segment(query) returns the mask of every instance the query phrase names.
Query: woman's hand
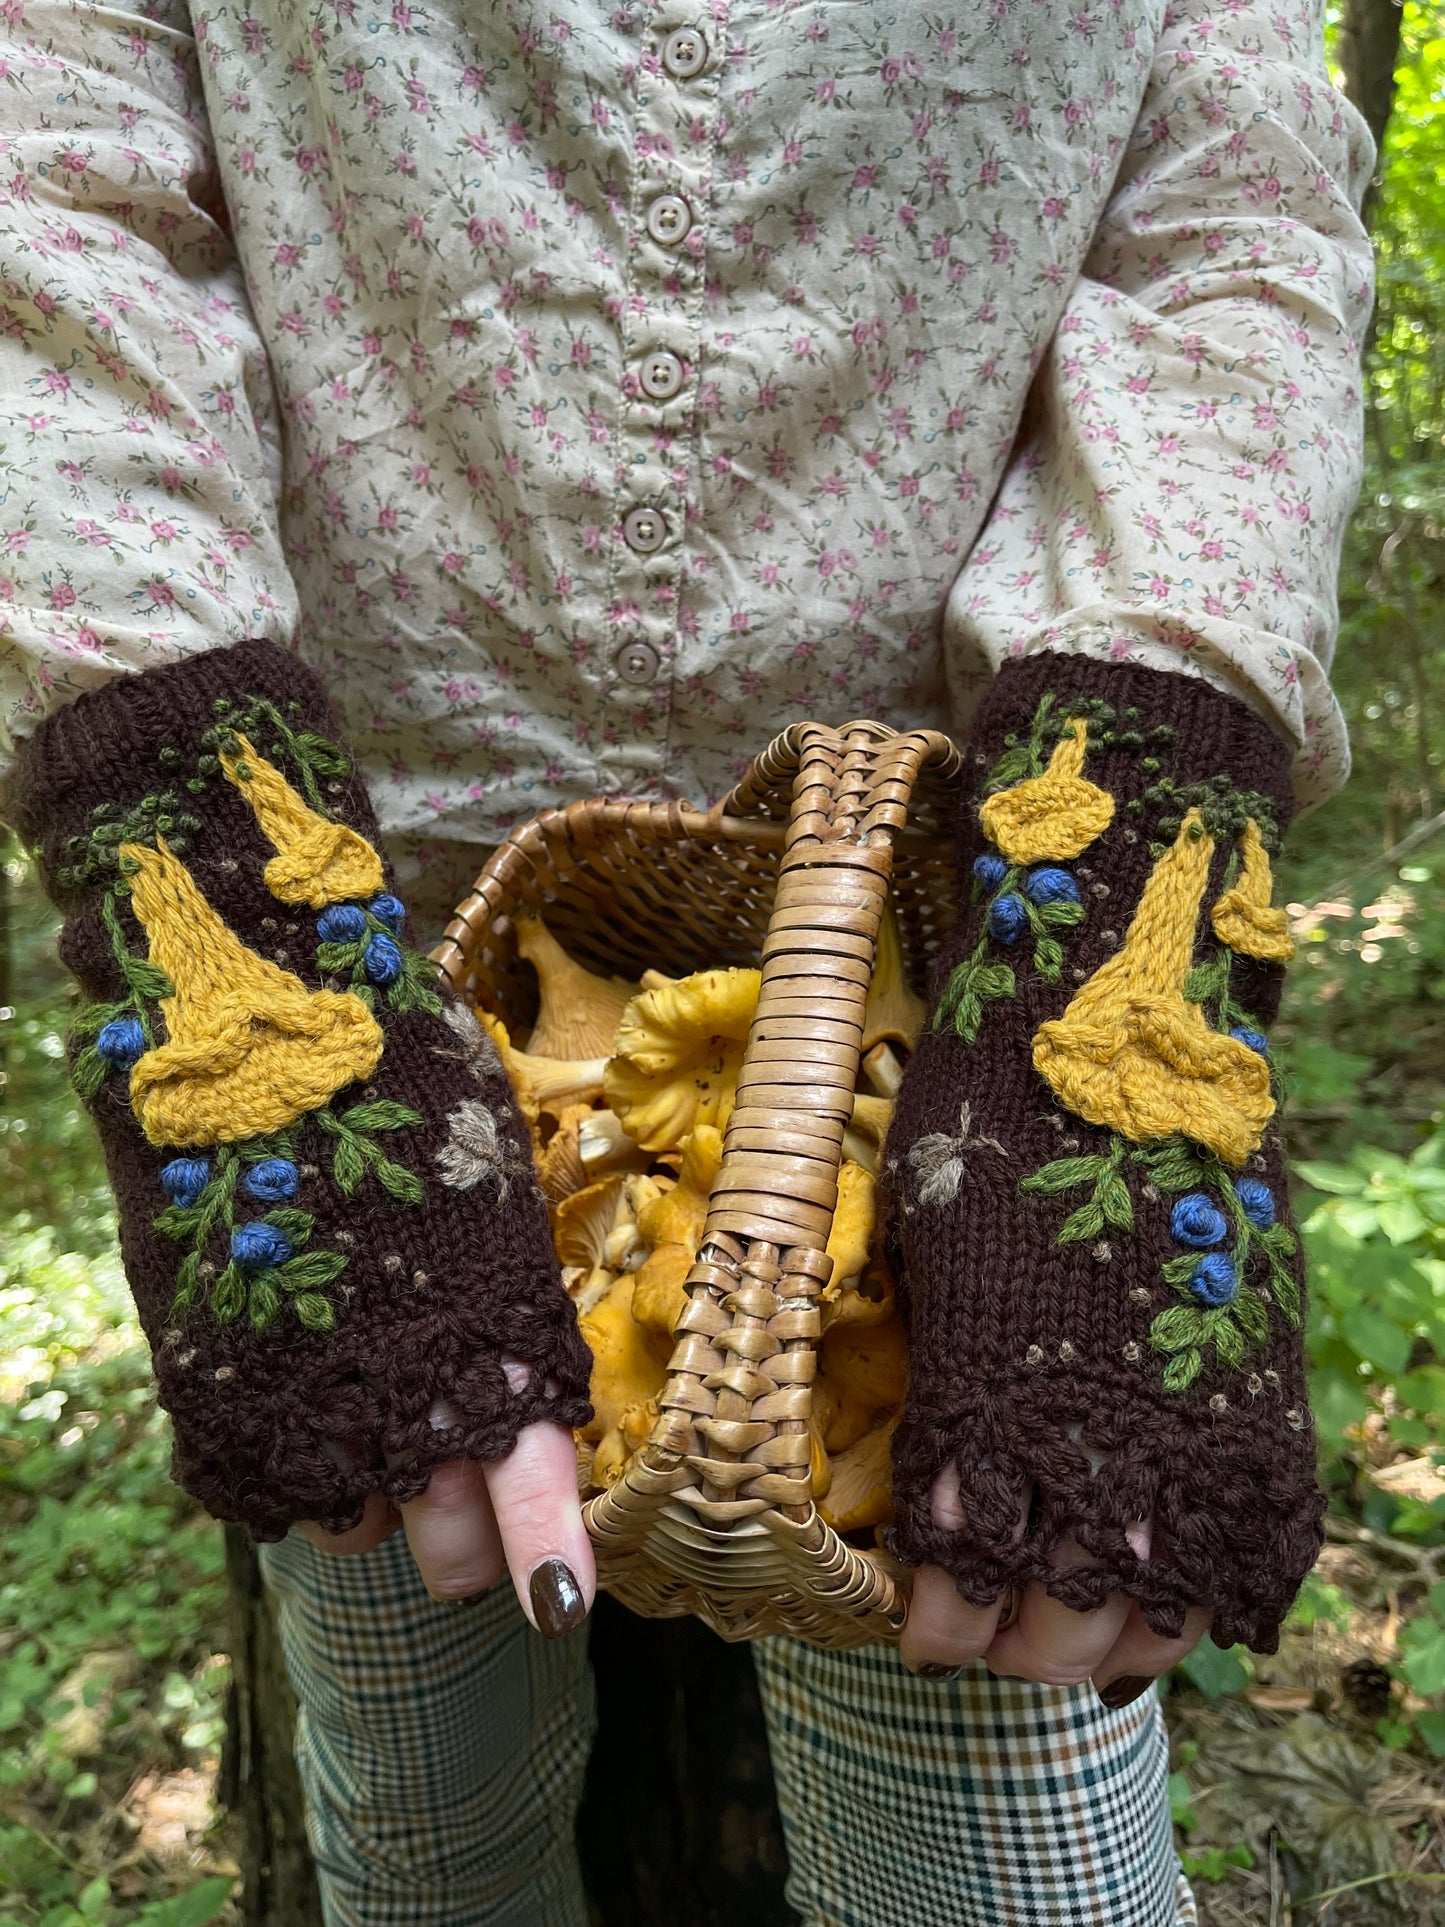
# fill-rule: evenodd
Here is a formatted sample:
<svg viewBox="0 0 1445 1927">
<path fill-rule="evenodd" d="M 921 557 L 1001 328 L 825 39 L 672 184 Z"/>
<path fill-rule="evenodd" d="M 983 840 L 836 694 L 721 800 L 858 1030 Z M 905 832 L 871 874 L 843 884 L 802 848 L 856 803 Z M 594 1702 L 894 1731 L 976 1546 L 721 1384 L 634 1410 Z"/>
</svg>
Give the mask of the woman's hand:
<svg viewBox="0 0 1445 1927">
<path fill-rule="evenodd" d="M 938 1567 L 924 1566 L 917 1571 L 901 1648 L 906 1664 L 926 1678 L 947 1678 L 963 1665 L 982 1659 L 995 1675 L 1029 1679 L 1053 1686 L 1073 1686 L 1091 1678 L 1104 1703 L 1115 1709 L 1129 1704 L 1190 1651 L 1208 1629 L 1211 1613 L 1200 1608 L 1187 1613 L 1182 1636 L 1169 1641 L 1148 1630 L 1135 1603 L 1115 1592 L 1095 1612 L 1071 1611 L 1034 1581 L 1016 1601 L 1000 1599 L 985 1607 L 971 1606 L 958 1591 L 951 1577 Z M 965 1522 L 957 1470 L 941 1475 L 932 1491 L 934 1523 L 945 1529 L 959 1530 Z M 1075 1541 L 1064 1541 L 1054 1559 L 1060 1568 L 1097 1563 Z M 1140 1558 L 1148 1558 L 1151 1526 L 1144 1521 L 1128 1530 L 1129 1541 Z M 1028 1504 L 1021 1508 L 1019 1533 L 1022 1537 Z"/>
<path fill-rule="evenodd" d="M 297 1527 L 316 1547 L 340 1555 L 369 1551 L 402 1526 L 428 1592 L 440 1601 L 459 1602 L 492 1587 L 508 1569 L 524 1612 L 538 1631 L 555 1638 L 581 1624 L 595 1596 L 595 1563 L 580 1512 L 574 1444 L 567 1428 L 545 1421 L 523 1428 L 511 1453 L 488 1464 L 460 1460 L 438 1466 L 422 1496 L 396 1507 L 380 1493 L 371 1495 L 362 1523 L 347 1534 L 333 1535 L 308 1522 Z"/>
</svg>

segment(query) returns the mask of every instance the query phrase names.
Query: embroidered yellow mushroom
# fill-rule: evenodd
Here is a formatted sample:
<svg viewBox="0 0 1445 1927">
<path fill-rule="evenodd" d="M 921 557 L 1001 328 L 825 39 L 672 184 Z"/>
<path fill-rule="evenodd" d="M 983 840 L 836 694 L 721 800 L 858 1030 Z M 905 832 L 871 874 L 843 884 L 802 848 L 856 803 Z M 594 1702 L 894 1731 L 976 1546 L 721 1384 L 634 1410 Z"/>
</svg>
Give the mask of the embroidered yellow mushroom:
<svg viewBox="0 0 1445 1927">
<path fill-rule="evenodd" d="M 267 890 L 279 901 L 320 908 L 332 903 L 375 895 L 383 886 L 381 858 L 366 839 L 348 826 L 326 819 L 310 808 L 279 770 L 258 753 L 244 735 L 239 735 L 239 751 L 222 752 L 220 760 L 226 776 L 246 797 L 260 828 L 277 852 L 264 868 Z"/>
<path fill-rule="evenodd" d="M 643 992 L 630 1002 L 615 1035 L 615 1054 L 605 1067 L 604 1086 L 607 1101 L 631 1137 L 646 1150 L 660 1152 L 676 1149 L 686 1135 L 700 1125 L 723 1126 L 732 1107 L 744 1049 L 758 1000 L 761 978 L 756 969 L 708 970 Z"/>
<path fill-rule="evenodd" d="M 1280 908 L 1271 906 L 1273 883 L 1270 860 L 1254 818 L 1248 819 L 1240 846 L 1242 870 L 1236 883 L 1222 894 L 1211 910 L 1212 927 L 1219 940 L 1237 952 L 1270 961 L 1286 962 L 1294 955 L 1295 946 L 1289 934 L 1286 913 Z"/>
<path fill-rule="evenodd" d="M 1073 718 L 1056 747 L 1045 772 L 989 797 L 979 809 L 980 820 L 985 831 L 1010 864 L 1029 864 L 1048 859 L 1062 860 L 1076 857 L 1103 832 L 1113 817 L 1114 798 L 1081 775 L 1087 743 L 1087 722 L 1082 718 Z"/>
<path fill-rule="evenodd" d="M 204 898 L 189 873 L 161 841 L 157 848 L 125 844 L 119 853 L 131 868 L 131 906 L 149 938 L 149 958 L 169 977 L 175 992 L 159 1003 L 168 1038 L 139 1058 L 130 1075 L 130 1103 L 149 1140 L 159 1145 L 193 1148 L 249 1138 L 289 1125 L 352 1082 L 369 1076 L 382 1056 L 383 1032 L 363 1003 L 350 993 L 311 991 L 293 974 L 246 948 Z"/>
<path fill-rule="evenodd" d="M 1273 1108 L 1267 1062 L 1247 1045 L 1209 1029 L 1202 1008 L 1183 997 L 1213 845 L 1196 810 L 1189 811 L 1174 845 L 1154 864 L 1123 946 L 1081 987 L 1060 1019 L 1042 1024 L 1033 1041 L 1034 1066 L 1068 1109 L 1137 1142 L 1182 1133 L 1238 1167 L 1257 1146 Z"/>
</svg>

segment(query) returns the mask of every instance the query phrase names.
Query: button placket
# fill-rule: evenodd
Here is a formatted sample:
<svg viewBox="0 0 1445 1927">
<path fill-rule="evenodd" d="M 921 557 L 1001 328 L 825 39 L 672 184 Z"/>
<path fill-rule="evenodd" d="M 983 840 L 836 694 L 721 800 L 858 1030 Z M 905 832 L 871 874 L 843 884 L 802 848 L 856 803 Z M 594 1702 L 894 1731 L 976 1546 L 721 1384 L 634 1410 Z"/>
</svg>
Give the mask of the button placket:
<svg viewBox="0 0 1445 1927">
<path fill-rule="evenodd" d="M 616 699 L 632 706 L 639 688 L 671 683 L 675 673 L 678 601 L 685 565 L 685 527 L 692 503 L 688 452 L 671 444 L 686 433 L 696 401 L 705 258 L 725 17 L 718 6 L 702 18 L 696 0 L 654 0 L 644 29 L 649 50 L 636 69 L 635 162 L 623 344 L 630 381 L 618 418 L 616 525 L 613 607 L 626 613 L 625 632 L 615 643 L 612 659 Z M 668 736 L 668 710 L 662 703 L 648 714 L 648 743 Z M 634 773 L 642 760 L 635 738 L 617 757 Z"/>
</svg>

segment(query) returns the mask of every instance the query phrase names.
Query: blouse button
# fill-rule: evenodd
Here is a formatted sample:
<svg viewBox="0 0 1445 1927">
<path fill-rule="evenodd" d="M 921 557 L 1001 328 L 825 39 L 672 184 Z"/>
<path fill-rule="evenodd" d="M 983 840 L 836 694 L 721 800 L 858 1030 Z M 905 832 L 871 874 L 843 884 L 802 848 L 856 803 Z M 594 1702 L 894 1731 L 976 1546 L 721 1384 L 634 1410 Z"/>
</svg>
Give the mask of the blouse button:
<svg viewBox="0 0 1445 1927">
<path fill-rule="evenodd" d="M 674 398 L 684 386 L 685 376 L 683 365 L 677 356 L 666 350 L 657 350 L 646 355 L 641 363 L 640 382 L 645 393 L 653 400 L 664 401 Z"/>
<path fill-rule="evenodd" d="M 685 238 L 692 224 L 692 212 L 687 202 L 678 195 L 665 193 L 655 198 L 647 208 L 646 223 L 649 234 L 658 243 L 667 246 L 676 246 Z"/>
<path fill-rule="evenodd" d="M 624 541 L 637 553 L 648 554 L 660 549 L 667 540 L 667 527 L 663 516 L 657 509 L 647 506 L 638 506 L 629 511 L 623 522 Z"/>
<path fill-rule="evenodd" d="M 668 35 L 662 49 L 662 63 L 670 75 L 679 80 L 690 79 L 698 75 L 708 63 L 708 49 L 704 36 L 694 27 L 680 27 Z"/>
<path fill-rule="evenodd" d="M 649 684 L 656 680 L 659 668 L 659 658 L 655 649 L 645 641 L 637 640 L 626 644 L 616 653 L 615 662 L 618 672 L 625 681 L 636 685 Z"/>
</svg>

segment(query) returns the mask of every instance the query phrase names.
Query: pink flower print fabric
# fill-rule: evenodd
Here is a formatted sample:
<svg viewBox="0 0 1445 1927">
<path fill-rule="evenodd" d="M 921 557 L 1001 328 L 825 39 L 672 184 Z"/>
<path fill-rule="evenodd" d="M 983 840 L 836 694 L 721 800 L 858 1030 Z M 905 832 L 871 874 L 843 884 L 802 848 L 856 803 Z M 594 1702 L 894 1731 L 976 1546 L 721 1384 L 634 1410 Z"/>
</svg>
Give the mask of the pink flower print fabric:
<svg viewBox="0 0 1445 1927">
<path fill-rule="evenodd" d="M 1312 0 L 996 0 L 970 7 L 831 0 L 454 1 L 158 0 L 144 11 L 18 0 L 5 10 L 0 158 L 0 478 L 7 506 L 0 563 L 0 694 L 10 735 L 98 680 L 251 634 L 289 641 L 328 678 L 406 876 L 455 847 L 488 845 L 540 807 L 595 793 L 715 798 L 774 730 L 803 715 L 962 729 L 992 671 L 1009 655 L 1059 647 L 1180 669 L 1244 694 L 1296 745 L 1299 794 L 1312 802 L 1344 780 L 1348 751 L 1328 684 L 1339 539 L 1359 481 L 1360 342 L 1370 300 L 1369 252 L 1355 209 L 1373 159 L 1362 123 L 1329 84 Z"/>
</svg>

